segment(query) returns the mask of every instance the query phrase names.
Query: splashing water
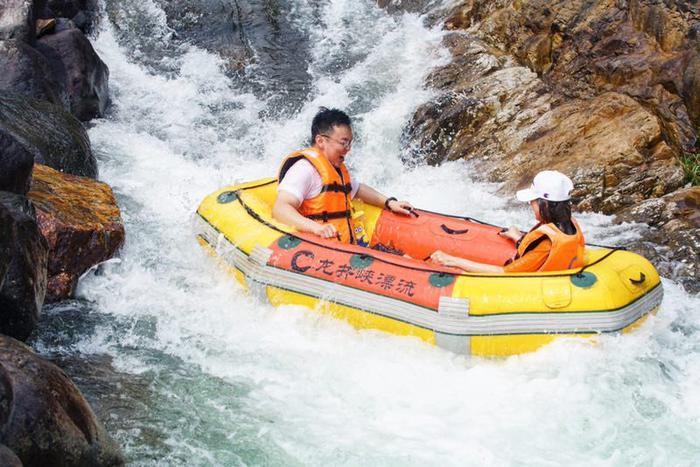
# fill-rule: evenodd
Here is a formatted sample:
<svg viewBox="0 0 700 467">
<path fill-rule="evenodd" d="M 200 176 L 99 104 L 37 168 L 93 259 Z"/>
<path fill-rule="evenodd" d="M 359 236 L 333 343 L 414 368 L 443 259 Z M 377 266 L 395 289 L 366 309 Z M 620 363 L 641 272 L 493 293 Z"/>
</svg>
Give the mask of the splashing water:
<svg viewBox="0 0 700 467">
<path fill-rule="evenodd" d="M 320 105 L 344 108 L 353 115 L 356 142 L 348 160 L 358 179 L 429 210 L 466 214 L 494 223 L 528 226 L 532 221 L 528 210 L 494 194 L 498 186 L 475 182 L 468 164 L 453 161 L 437 167 L 404 168 L 400 161 L 400 132 L 416 107 L 433 96 L 422 84 L 431 69 L 448 61 L 440 30 L 427 28 L 417 15 L 389 16 L 370 0 L 302 0 L 285 5 L 288 21 L 309 39 L 305 51 L 275 50 L 275 54 L 306 70 L 310 81 L 294 89 L 279 89 L 279 81 L 264 78 L 285 71 L 264 69 L 263 59 L 235 78 L 219 56 L 177 39 L 157 1 L 110 0 L 94 47 L 110 68 L 114 104 L 107 118 L 95 121 L 89 133 L 99 160 L 102 179 L 115 189 L 127 230 L 127 242 L 119 258 L 102 265 L 82 278 L 77 299 L 48 308 L 35 346 L 63 366 L 83 390 L 132 463 L 172 465 L 584 465 L 692 465 L 700 462 L 700 351 L 699 300 L 665 280 L 666 297 L 659 313 L 631 336 L 602 336 L 597 344 L 579 340 L 559 341 L 535 353 L 502 360 L 469 359 L 432 347 L 414 339 L 355 329 L 344 323 L 294 306 L 277 310 L 248 296 L 199 249 L 188 222 L 202 197 L 223 185 L 273 175 L 281 158 L 307 141 L 311 119 Z M 588 214 L 579 217 L 591 241 L 623 244 L 639 236 L 643 225 L 613 225 L 607 216 Z M 292 118 L 273 109 L 280 96 L 301 99 Z"/>
</svg>

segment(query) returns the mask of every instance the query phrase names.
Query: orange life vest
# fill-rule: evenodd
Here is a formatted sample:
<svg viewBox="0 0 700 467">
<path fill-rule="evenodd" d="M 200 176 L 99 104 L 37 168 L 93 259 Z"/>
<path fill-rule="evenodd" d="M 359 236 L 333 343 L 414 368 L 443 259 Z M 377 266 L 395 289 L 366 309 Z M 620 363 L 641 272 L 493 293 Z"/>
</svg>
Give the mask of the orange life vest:
<svg viewBox="0 0 700 467">
<path fill-rule="evenodd" d="M 583 266 L 584 262 L 584 253 L 585 241 L 578 223 L 572 218 L 572 222 L 576 229 L 576 233 L 572 235 L 568 235 L 560 231 L 554 223 L 546 224 L 541 224 L 526 234 L 518 245 L 516 259 L 523 256 L 531 245 L 546 236 L 553 243 L 548 257 L 538 271 L 557 271 L 575 268 Z"/>
<path fill-rule="evenodd" d="M 344 243 L 354 243 L 354 238 L 351 226 L 351 185 L 350 176 L 345 164 L 341 164 L 340 169 L 336 169 L 331 163 L 314 148 L 307 148 L 293 153 L 286 157 L 280 168 L 278 178 L 279 182 L 295 162 L 303 158 L 309 161 L 320 174 L 323 186 L 320 194 L 312 198 L 303 200 L 299 210 L 302 215 L 310 219 L 333 224 L 336 228 L 340 236 L 340 241 Z"/>
</svg>

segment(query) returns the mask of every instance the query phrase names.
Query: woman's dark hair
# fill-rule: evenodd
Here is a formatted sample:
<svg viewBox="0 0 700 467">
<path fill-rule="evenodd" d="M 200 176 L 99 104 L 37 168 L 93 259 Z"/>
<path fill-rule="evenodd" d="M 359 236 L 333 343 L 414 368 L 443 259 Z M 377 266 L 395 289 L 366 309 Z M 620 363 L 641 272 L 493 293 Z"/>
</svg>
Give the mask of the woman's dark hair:
<svg viewBox="0 0 700 467">
<path fill-rule="evenodd" d="M 311 132 L 311 143 L 314 144 L 315 138 L 318 134 L 326 134 L 332 131 L 333 127 L 343 125 L 351 126 L 351 118 L 344 112 L 337 109 L 329 109 L 321 106 L 318 113 L 314 117 L 312 121 Z"/>
<path fill-rule="evenodd" d="M 571 220 L 571 204 L 569 200 L 565 201 L 549 201 L 541 198 L 537 200 L 542 221 L 543 224 L 554 223 L 560 231 L 568 235 L 572 235 L 576 233 L 576 229 Z"/>
</svg>

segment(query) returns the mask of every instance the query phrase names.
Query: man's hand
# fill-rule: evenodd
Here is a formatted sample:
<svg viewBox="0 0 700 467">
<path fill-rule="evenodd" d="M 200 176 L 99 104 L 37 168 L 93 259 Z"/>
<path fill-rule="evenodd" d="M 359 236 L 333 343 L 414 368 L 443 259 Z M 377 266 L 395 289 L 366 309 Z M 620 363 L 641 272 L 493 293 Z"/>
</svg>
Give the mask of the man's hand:
<svg viewBox="0 0 700 467">
<path fill-rule="evenodd" d="M 398 213 L 406 215 L 411 215 L 414 208 L 408 201 L 402 201 L 392 200 L 387 203 L 389 210 L 395 213 Z"/>
<path fill-rule="evenodd" d="M 315 223 L 315 227 L 312 231 L 312 233 L 326 239 L 337 238 L 339 234 L 336 228 L 333 224 L 323 224 Z"/>
</svg>

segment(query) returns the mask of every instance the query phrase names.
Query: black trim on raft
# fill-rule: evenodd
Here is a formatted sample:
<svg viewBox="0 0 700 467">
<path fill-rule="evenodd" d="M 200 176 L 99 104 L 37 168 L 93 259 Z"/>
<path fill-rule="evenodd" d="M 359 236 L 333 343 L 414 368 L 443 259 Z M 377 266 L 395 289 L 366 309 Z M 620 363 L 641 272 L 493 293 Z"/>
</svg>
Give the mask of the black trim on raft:
<svg viewBox="0 0 700 467">
<path fill-rule="evenodd" d="M 461 334 L 437 331 L 433 328 L 428 327 L 396 317 L 390 317 L 372 310 L 335 300 L 330 300 L 326 297 L 320 297 L 277 285 L 256 280 L 247 275 L 234 265 L 229 265 L 253 282 L 287 292 L 293 293 L 318 300 L 336 304 L 357 310 L 376 316 L 399 322 L 421 329 L 446 335 L 469 338 L 474 337 L 535 335 L 571 335 L 590 336 L 595 335 L 617 333 L 634 324 L 654 311 L 652 309 L 642 314 L 634 321 L 620 328 L 603 331 L 588 331 L 578 332 L 574 331 L 530 332 L 489 333 Z M 612 310 L 568 311 L 507 312 L 481 315 L 468 315 L 475 319 L 504 315 L 510 316 L 521 314 L 566 314 L 614 312 L 632 304 L 662 285 L 660 283 L 645 294 L 626 305 Z M 405 300 L 395 299 L 436 313 L 435 309 L 422 306 Z M 250 256 L 236 246 L 227 238 L 230 244 L 245 256 Z M 268 267 L 297 274 L 296 272 L 268 265 Z M 220 231 L 200 214 L 201 218 L 216 230 Z M 216 248 L 201 235 L 200 236 L 212 249 Z M 386 297 L 369 291 L 362 291 L 383 297 Z"/>
</svg>

